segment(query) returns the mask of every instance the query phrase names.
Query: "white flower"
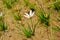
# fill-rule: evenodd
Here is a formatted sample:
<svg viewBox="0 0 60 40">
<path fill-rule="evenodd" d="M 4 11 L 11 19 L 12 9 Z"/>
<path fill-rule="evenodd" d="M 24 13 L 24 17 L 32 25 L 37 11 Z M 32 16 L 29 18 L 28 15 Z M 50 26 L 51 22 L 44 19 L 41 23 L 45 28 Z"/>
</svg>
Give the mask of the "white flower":
<svg viewBox="0 0 60 40">
<path fill-rule="evenodd" d="M 25 13 L 24 17 L 29 18 L 31 18 L 34 14 L 34 13 L 31 9 L 29 13 Z"/>
<path fill-rule="evenodd" d="M 1 11 L 0 16 L 3 16 L 2 12 Z"/>
</svg>

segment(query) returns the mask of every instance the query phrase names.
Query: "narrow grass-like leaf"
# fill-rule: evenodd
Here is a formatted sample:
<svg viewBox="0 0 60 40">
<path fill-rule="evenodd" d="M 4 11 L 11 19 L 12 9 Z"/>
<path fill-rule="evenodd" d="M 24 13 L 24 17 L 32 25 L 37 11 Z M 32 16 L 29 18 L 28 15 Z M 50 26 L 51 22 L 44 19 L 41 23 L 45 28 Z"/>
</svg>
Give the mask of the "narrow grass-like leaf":
<svg viewBox="0 0 60 40">
<path fill-rule="evenodd" d="M 57 27 L 50 26 L 49 28 L 56 31 L 60 32 L 60 27 L 56 26 Z"/>
<path fill-rule="evenodd" d="M 24 34 L 27 38 L 31 38 L 32 34 L 30 33 L 32 33 L 29 25 L 27 29 L 22 25 L 22 26 L 17 27 L 24 33 Z"/>
<path fill-rule="evenodd" d="M 12 7 L 9 2 L 5 1 L 3 1 L 3 4 L 9 9 L 13 8 Z"/>
<path fill-rule="evenodd" d="M 10 0 L 11 4 L 17 1 L 15 0 Z"/>
<path fill-rule="evenodd" d="M 32 31 L 30 25 L 28 23 L 28 28 L 27 28 L 30 33 L 30 35 Z"/>
<path fill-rule="evenodd" d="M 5 31 L 7 28 L 7 23 L 5 26 L 4 18 L 2 17 L 1 19 L 3 20 L 0 20 L 0 29 L 1 31 Z"/>
<path fill-rule="evenodd" d="M 35 5 L 34 5 L 30 3 L 26 0 L 24 0 L 25 5 L 31 9 L 31 10 L 34 9 L 35 11 Z"/>
<path fill-rule="evenodd" d="M 29 6 L 30 3 L 26 0 L 24 0 L 25 5 L 28 6 Z"/>
<path fill-rule="evenodd" d="M 37 15 L 39 19 L 40 21 L 41 19 L 41 22 L 46 24 L 47 26 L 49 22 L 49 20 L 50 14 L 48 14 L 47 18 L 44 14 L 46 13 L 42 11 L 40 12 L 38 12 Z"/>
<path fill-rule="evenodd" d="M 33 26 L 32 36 L 33 35 L 35 35 L 35 29 L 39 21 Z"/>
<path fill-rule="evenodd" d="M 58 31 L 60 32 L 60 28 L 58 27 L 54 28 L 53 26 L 52 28 L 53 30 Z"/>
<path fill-rule="evenodd" d="M 56 10 L 59 11 L 60 10 L 60 6 L 59 6 L 58 2 L 56 2 L 53 4 Z"/>
<path fill-rule="evenodd" d="M 23 25 L 22 24 L 17 27 L 19 29 L 23 32 L 23 36 L 24 34 L 27 38 L 31 38 L 31 36 L 34 36 L 36 25 L 39 23 L 37 22 L 34 26 L 34 28 L 32 25 L 32 28 L 28 22 L 27 26 L 28 24 L 27 28 L 23 27 L 25 26 Z M 22 34 L 22 33 L 21 32 L 21 34 Z"/>
<path fill-rule="evenodd" d="M 4 22 L 0 22 L 0 30 L 3 31 L 5 30 L 5 27 Z"/>
<path fill-rule="evenodd" d="M 46 2 L 49 2 L 51 0 L 46 0 Z"/>
<path fill-rule="evenodd" d="M 17 20 L 21 20 L 21 15 L 17 13 L 16 13 L 14 14 L 13 15 L 14 19 Z"/>
</svg>

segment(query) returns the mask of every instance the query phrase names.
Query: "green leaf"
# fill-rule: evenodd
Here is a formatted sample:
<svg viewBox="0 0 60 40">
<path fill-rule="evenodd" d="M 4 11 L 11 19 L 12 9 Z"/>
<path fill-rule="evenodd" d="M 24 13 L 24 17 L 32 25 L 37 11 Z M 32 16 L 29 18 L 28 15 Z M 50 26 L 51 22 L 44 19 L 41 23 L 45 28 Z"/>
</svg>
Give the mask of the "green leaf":
<svg viewBox="0 0 60 40">
<path fill-rule="evenodd" d="M 16 14 L 13 14 L 14 19 L 17 20 L 21 20 L 21 15 L 18 14 L 18 13 L 14 13 Z"/>
<path fill-rule="evenodd" d="M 27 38 L 30 38 L 31 37 L 31 33 L 23 26 L 22 26 L 17 27 L 21 30 L 22 30 L 22 31 Z"/>
<path fill-rule="evenodd" d="M 60 10 L 60 6 L 59 6 L 58 2 L 56 2 L 52 5 L 54 5 L 56 10 L 59 11 Z"/>
<path fill-rule="evenodd" d="M 50 16 L 50 12 L 47 17 L 44 15 L 46 13 L 44 11 L 40 11 L 40 13 L 38 10 L 37 15 L 39 19 L 40 21 L 41 19 L 41 23 L 46 23 L 44 24 L 48 25 Z"/>
<path fill-rule="evenodd" d="M 15 0 L 10 0 L 11 4 L 17 1 Z"/>
<path fill-rule="evenodd" d="M 57 28 L 52 27 L 53 30 L 60 31 L 60 28 L 59 27 L 55 27 Z"/>
<path fill-rule="evenodd" d="M 25 5 L 28 6 L 29 6 L 30 3 L 26 0 L 24 0 Z"/>
<path fill-rule="evenodd" d="M 32 31 L 30 25 L 28 24 L 27 32 L 28 31 L 31 35 L 32 33 Z"/>
<path fill-rule="evenodd" d="M 11 4 L 6 1 L 3 1 L 3 4 L 9 9 L 13 8 L 11 7 L 13 6 L 9 5 Z"/>
<path fill-rule="evenodd" d="M 3 21 L 1 21 L 0 24 L 0 30 L 3 31 L 5 30 L 5 25 Z"/>
</svg>

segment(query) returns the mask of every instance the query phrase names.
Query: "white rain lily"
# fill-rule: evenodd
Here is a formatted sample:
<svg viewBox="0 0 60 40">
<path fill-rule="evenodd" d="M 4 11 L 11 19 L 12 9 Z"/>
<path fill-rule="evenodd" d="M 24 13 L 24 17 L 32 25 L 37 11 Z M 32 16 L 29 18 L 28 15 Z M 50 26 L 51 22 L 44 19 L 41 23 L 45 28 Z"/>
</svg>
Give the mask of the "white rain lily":
<svg viewBox="0 0 60 40">
<path fill-rule="evenodd" d="M 1 11 L 0 16 L 3 16 L 2 12 Z"/>
<path fill-rule="evenodd" d="M 24 17 L 25 16 L 27 18 L 31 18 L 34 14 L 34 13 L 31 9 L 29 13 L 25 13 Z"/>
</svg>

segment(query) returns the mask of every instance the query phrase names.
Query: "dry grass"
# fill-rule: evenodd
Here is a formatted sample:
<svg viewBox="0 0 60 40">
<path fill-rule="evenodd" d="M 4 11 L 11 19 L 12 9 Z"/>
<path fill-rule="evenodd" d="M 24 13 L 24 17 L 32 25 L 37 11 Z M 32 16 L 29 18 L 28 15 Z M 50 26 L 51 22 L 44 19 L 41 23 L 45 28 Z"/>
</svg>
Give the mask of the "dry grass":
<svg viewBox="0 0 60 40">
<path fill-rule="evenodd" d="M 0 7 L 1 9 L 0 10 L 2 10 L 2 11 L 6 15 L 4 16 L 4 21 L 8 23 L 8 28 L 7 28 L 7 31 L 5 32 L 2 31 L 0 32 L 0 40 L 60 40 L 60 30 L 57 31 L 53 29 L 50 28 L 48 28 L 48 31 L 47 28 L 45 27 L 46 25 L 40 23 L 40 24 L 37 24 L 37 26 L 35 30 L 35 35 L 34 36 L 32 36 L 32 38 L 27 38 L 26 37 L 19 34 L 19 32 L 21 32 L 21 30 L 20 30 L 15 25 L 17 21 L 14 19 L 14 17 L 12 16 L 13 13 L 18 13 L 21 14 L 22 17 L 21 20 L 18 21 L 21 21 L 22 24 L 24 24 L 25 27 L 26 28 L 27 25 L 27 22 L 29 22 L 29 19 L 26 18 L 23 16 L 25 12 L 30 10 L 30 6 L 26 6 L 24 0 L 18 0 L 10 5 L 13 7 L 9 9 L 9 8 L 6 7 L 3 3 L 3 0 L 0 0 Z M 49 9 L 49 5 L 52 4 L 53 2 L 52 0 L 49 1 L 49 2 L 47 2 L 45 0 L 30 0 L 28 2 L 31 3 L 32 5 L 34 5 L 35 8 L 35 12 L 36 12 L 38 11 L 41 10 L 41 7 L 40 4 L 42 4 L 43 5 L 43 9 L 45 10 L 46 13 L 50 13 L 48 11 L 51 11 Z M 58 26 L 60 28 L 60 21 L 59 20 L 57 20 L 57 18 L 60 18 L 60 16 L 58 13 L 55 9 L 53 9 L 52 13 L 51 13 L 51 15 L 50 15 L 50 22 L 49 23 L 50 23 L 50 25 L 52 25 L 52 27 L 55 27 L 56 28 Z M 33 24 L 35 24 L 38 21 L 38 17 L 36 16 L 36 13 L 35 13 L 35 15 L 32 17 L 32 20 L 33 20 Z M 58 17 L 56 18 L 56 17 Z M 49 26 L 48 26 L 49 27 Z"/>
</svg>

